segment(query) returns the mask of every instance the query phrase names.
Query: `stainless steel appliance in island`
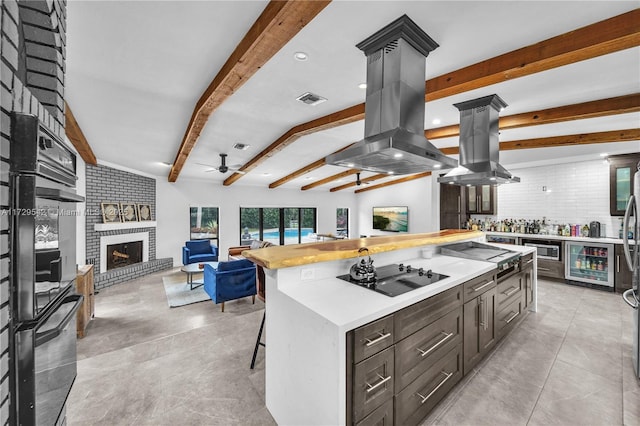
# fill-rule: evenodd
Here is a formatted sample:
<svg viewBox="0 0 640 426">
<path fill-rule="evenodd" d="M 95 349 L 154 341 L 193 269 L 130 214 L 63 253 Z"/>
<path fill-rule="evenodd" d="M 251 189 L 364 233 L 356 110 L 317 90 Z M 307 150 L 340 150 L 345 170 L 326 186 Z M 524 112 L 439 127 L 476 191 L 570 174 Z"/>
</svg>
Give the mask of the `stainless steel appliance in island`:
<svg viewBox="0 0 640 426">
<path fill-rule="evenodd" d="M 623 222 L 624 227 L 623 232 L 623 237 L 625 257 L 629 267 L 632 272 L 632 279 L 631 288 L 623 293 L 623 298 L 633 309 L 633 349 L 632 354 L 634 370 L 636 377 L 640 377 L 640 348 L 639 344 L 640 338 L 639 320 L 640 312 L 640 250 L 638 250 L 640 227 L 640 163 L 639 163 L 633 179 L 633 193 L 629 198 Z M 635 250 L 631 250 L 629 239 L 634 239 Z"/>
<path fill-rule="evenodd" d="M 74 153 L 33 115 L 13 113 L 11 124 L 11 151 L 10 183 L 11 241 L 10 255 L 11 269 L 10 289 L 11 319 L 10 325 L 11 403 L 10 423 L 18 425 L 55 425 L 65 418 L 61 415 L 68 395 L 76 376 L 76 312 L 83 298 L 73 292 L 77 268 L 76 261 L 76 231 L 77 203 L 83 202 L 84 198 L 76 194 L 76 159 Z"/>
</svg>

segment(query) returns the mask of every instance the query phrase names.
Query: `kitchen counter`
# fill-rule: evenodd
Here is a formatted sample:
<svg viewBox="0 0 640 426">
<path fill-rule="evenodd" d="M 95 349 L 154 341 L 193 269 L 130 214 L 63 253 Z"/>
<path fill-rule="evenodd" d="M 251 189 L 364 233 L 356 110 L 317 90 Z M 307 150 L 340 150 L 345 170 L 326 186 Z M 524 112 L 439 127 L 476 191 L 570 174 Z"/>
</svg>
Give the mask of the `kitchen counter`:
<svg viewBox="0 0 640 426">
<path fill-rule="evenodd" d="M 278 424 L 346 424 L 346 333 L 351 330 L 437 294 L 494 269 L 493 263 L 451 257 L 435 253 L 432 258 L 421 258 L 421 252 L 425 239 L 431 238 L 431 244 L 435 244 L 433 237 L 418 236 L 404 240 L 411 246 L 393 250 L 391 241 L 381 241 L 372 257 L 376 267 L 397 263 L 411 264 L 415 268 L 421 267 L 450 276 L 438 282 L 394 297 L 390 297 L 335 277 L 347 273 L 357 254 L 356 248 L 345 249 L 332 260 L 311 262 L 307 260 L 302 265 L 266 269 L 266 332 L 267 340 L 265 362 L 266 405 Z M 480 232 L 469 232 L 465 234 L 453 233 L 458 241 L 463 239 L 483 241 L 485 236 Z M 525 253 L 532 253 L 536 250 L 531 247 L 498 245 Z M 378 238 L 352 240 L 359 244 L 377 242 Z M 342 258 L 348 252 L 351 258 Z"/>
<path fill-rule="evenodd" d="M 530 239 L 558 240 L 575 241 L 604 244 L 623 244 L 623 240 L 618 238 L 610 237 L 602 237 L 598 238 L 586 237 L 581 237 L 561 236 L 549 234 L 530 234 L 506 232 L 483 232 L 487 235 L 506 237 L 516 237 Z M 630 239 L 631 244 L 635 243 Z"/>
<path fill-rule="evenodd" d="M 370 255 L 392 251 L 416 247 L 449 243 L 478 238 L 484 238 L 484 234 L 479 231 L 459 230 L 444 230 L 432 233 L 414 234 L 402 234 L 387 236 L 341 240 L 293 245 L 273 246 L 266 248 L 243 251 L 241 255 L 257 264 L 269 269 L 275 269 L 343 259 L 350 259 L 358 257 L 358 250 L 363 247 L 367 247 Z"/>
</svg>

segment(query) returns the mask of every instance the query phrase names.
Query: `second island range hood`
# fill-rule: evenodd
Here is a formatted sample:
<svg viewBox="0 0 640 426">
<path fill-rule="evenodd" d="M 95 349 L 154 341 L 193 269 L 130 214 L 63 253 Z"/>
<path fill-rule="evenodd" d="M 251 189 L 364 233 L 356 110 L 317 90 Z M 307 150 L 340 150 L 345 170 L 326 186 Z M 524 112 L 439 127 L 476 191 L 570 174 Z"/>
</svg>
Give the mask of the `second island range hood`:
<svg viewBox="0 0 640 426">
<path fill-rule="evenodd" d="M 447 169 L 457 166 L 457 161 L 445 155 L 424 137 L 425 89 L 425 59 L 431 51 L 438 47 L 437 43 L 432 39 L 405 14 L 396 20 L 357 45 L 367 55 L 367 87 L 365 107 L 365 138 L 344 151 L 330 155 L 325 158 L 326 163 L 380 173 L 397 174 L 417 173 L 438 169 Z"/>
<path fill-rule="evenodd" d="M 459 166 L 455 168 L 442 177 L 438 178 L 438 182 L 462 185 L 496 185 L 505 183 L 520 182 L 520 178 L 514 176 L 499 163 L 499 112 L 508 105 L 497 95 L 491 95 L 460 103 L 454 104 L 460 111 L 459 140 Z"/>
</svg>

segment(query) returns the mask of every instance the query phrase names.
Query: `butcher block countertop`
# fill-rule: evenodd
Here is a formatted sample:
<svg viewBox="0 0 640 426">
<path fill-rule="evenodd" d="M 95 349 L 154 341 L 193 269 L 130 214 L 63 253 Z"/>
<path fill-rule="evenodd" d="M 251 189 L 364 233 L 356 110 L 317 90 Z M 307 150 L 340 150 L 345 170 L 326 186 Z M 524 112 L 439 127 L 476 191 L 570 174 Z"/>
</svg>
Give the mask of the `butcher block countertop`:
<svg viewBox="0 0 640 426">
<path fill-rule="evenodd" d="M 484 233 L 480 231 L 457 230 L 446 230 L 430 233 L 396 235 L 332 241 L 268 247 L 266 248 L 242 251 L 242 256 L 268 269 L 276 269 L 321 262 L 353 258 L 358 257 L 358 250 L 363 247 L 368 247 L 369 254 L 373 254 L 402 249 L 430 245 L 437 245 L 471 239 L 484 237 Z"/>
</svg>

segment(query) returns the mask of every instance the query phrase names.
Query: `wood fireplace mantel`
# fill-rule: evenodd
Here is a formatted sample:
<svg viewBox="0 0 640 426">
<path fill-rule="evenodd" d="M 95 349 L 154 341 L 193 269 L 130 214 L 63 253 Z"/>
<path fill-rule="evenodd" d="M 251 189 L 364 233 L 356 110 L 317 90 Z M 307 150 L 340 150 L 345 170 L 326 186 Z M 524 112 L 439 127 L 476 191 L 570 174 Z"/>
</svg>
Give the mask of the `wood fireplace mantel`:
<svg viewBox="0 0 640 426">
<path fill-rule="evenodd" d="M 157 221 L 142 221 L 140 222 L 111 223 L 102 223 L 94 224 L 94 231 L 104 231 L 121 230 L 143 228 L 157 227 Z"/>
</svg>

